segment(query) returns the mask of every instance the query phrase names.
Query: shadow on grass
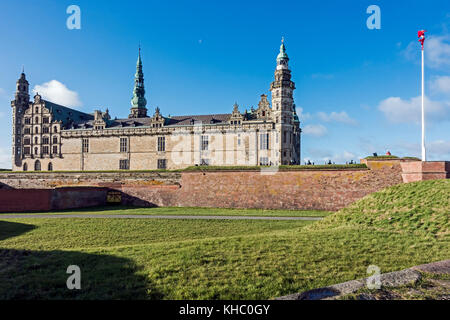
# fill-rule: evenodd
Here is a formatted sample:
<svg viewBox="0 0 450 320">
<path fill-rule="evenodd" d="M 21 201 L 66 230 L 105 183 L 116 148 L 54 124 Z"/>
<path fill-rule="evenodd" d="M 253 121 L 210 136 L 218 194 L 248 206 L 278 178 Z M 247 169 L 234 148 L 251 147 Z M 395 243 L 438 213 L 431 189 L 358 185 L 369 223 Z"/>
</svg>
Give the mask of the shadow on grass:
<svg viewBox="0 0 450 320">
<path fill-rule="evenodd" d="M 145 276 L 138 274 L 140 269 L 132 260 L 108 255 L 56 250 L 46 251 L 39 251 L 8 249 L 0 248 L 0 300 L 25 299 L 97 299 L 101 300 L 108 299 L 162 299 L 163 295 L 155 289 Z M 34 230 L 34 226 L 25 224 L 0 221 L 0 241 Z M 66 285 L 67 278 L 72 274 L 65 273 L 69 265 L 76 265 L 80 267 L 81 273 L 81 290 L 69 290 Z"/>
</svg>

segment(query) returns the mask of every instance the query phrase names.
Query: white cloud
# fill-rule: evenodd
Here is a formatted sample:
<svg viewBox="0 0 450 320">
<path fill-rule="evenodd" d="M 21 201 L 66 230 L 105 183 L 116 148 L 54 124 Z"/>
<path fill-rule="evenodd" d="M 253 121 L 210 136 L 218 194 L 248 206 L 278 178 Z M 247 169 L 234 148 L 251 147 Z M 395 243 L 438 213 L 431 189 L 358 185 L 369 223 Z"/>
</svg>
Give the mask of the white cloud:
<svg viewBox="0 0 450 320">
<path fill-rule="evenodd" d="M 3 169 L 10 169 L 12 164 L 11 161 L 11 151 L 4 148 L 0 148 L 0 168 Z"/>
<path fill-rule="evenodd" d="M 450 157 L 450 141 L 444 140 L 436 140 L 432 141 L 426 142 L 427 160 L 448 160 Z M 418 143 L 403 142 L 397 144 L 396 148 L 404 152 L 404 156 L 412 156 L 421 157 L 421 145 Z"/>
<path fill-rule="evenodd" d="M 326 112 L 318 112 L 317 115 L 320 120 L 326 122 L 337 122 L 347 124 L 354 125 L 358 124 L 356 120 L 349 117 L 347 113 L 344 111 L 340 112 L 332 112 L 329 114 L 324 113 Z"/>
<path fill-rule="evenodd" d="M 305 113 L 303 112 L 303 108 L 301 107 L 297 107 L 296 110 L 296 112 L 298 116 L 301 121 L 304 121 L 311 118 L 313 116 L 309 113 Z"/>
<path fill-rule="evenodd" d="M 41 85 L 36 85 L 33 90 L 34 93 L 39 93 L 42 97 L 44 99 L 54 103 L 60 104 L 64 106 L 71 107 L 78 107 L 82 106 L 78 93 L 74 91 L 70 90 L 62 83 L 56 80 L 51 80 L 51 81 L 44 83 Z"/>
<path fill-rule="evenodd" d="M 327 131 L 326 127 L 320 124 L 316 125 L 307 125 L 304 127 L 303 127 L 302 131 L 305 135 L 309 135 L 315 137 L 321 137 L 327 134 L 328 131 Z"/>
<path fill-rule="evenodd" d="M 359 162 L 358 159 L 359 161 L 358 157 L 353 153 L 346 151 L 343 152 L 338 154 L 334 154 L 329 160 L 337 164 L 343 164 L 352 160 L 357 163 Z"/>
<path fill-rule="evenodd" d="M 450 76 L 437 76 L 432 80 L 430 85 L 433 92 L 436 93 L 440 93 L 449 94 L 450 92 Z"/>
<path fill-rule="evenodd" d="M 429 63 L 431 67 L 438 68 L 442 66 L 450 66 L 450 44 L 448 43 L 450 40 L 450 35 L 445 35 L 441 36 L 437 36 L 435 37 L 431 36 L 426 40 L 425 49 L 425 57 Z"/>
<path fill-rule="evenodd" d="M 348 151 L 344 151 L 341 153 L 334 153 L 328 150 L 322 149 L 310 148 L 307 152 L 307 157 L 304 158 L 303 161 L 307 162 L 308 160 L 317 164 L 322 164 L 327 163 L 330 161 L 336 164 L 343 164 L 352 160 L 358 163 L 360 157 L 358 157 L 353 153 Z"/>
<path fill-rule="evenodd" d="M 384 113 L 385 117 L 391 122 L 398 123 L 404 122 L 405 123 L 419 123 L 421 118 L 421 95 L 408 100 L 404 100 L 399 97 L 390 97 L 381 101 L 377 108 Z M 450 120 L 450 107 L 449 103 L 437 101 L 433 101 L 425 97 L 425 112 L 427 120 L 438 121 L 443 121 Z"/>
<path fill-rule="evenodd" d="M 450 35 L 444 34 L 445 35 L 427 37 L 425 44 L 425 53 L 426 65 L 430 67 L 435 68 L 450 67 Z M 420 55 L 421 57 L 420 43 L 416 41 L 411 41 L 408 45 L 402 52 L 402 53 L 406 59 L 417 62 L 419 65 L 421 60 Z"/>
</svg>

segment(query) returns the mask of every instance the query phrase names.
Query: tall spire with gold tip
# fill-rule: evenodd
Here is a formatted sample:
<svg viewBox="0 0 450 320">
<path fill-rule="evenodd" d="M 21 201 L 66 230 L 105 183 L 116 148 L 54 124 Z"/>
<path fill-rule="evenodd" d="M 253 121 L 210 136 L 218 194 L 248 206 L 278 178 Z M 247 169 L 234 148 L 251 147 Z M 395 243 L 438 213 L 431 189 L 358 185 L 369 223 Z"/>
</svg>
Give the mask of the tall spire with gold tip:
<svg viewBox="0 0 450 320">
<path fill-rule="evenodd" d="M 138 118 L 147 116 L 147 110 L 146 106 L 147 102 L 145 98 L 144 78 L 142 61 L 141 56 L 141 49 L 139 45 L 139 51 L 136 70 L 133 93 L 133 97 L 131 101 L 132 108 L 130 113 L 129 118 Z"/>
</svg>

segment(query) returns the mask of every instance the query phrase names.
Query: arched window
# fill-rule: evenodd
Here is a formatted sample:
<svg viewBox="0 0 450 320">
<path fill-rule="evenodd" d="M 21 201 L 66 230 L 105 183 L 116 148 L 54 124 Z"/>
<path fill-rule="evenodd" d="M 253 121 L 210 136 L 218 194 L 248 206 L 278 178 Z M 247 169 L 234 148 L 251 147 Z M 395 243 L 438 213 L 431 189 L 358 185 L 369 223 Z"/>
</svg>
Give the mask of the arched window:
<svg viewBox="0 0 450 320">
<path fill-rule="evenodd" d="M 58 140 L 56 136 L 54 137 L 53 138 L 53 144 L 57 144 L 58 142 Z"/>
<path fill-rule="evenodd" d="M 36 124 L 39 123 L 39 118 L 37 117 L 35 117 L 35 122 Z"/>
<path fill-rule="evenodd" d="M 38 144 L 38 137 L 35 137 L 35 144 Z"/>
<path fill-rule="evenodd" d="M 51 162 L 48 164 L 48 171 L 53 171 L 53 166 Z"/>
<path fill-rule="evenodd" d="M 34 152 L 36 156 L 38 153 L 38 149 L 36 146 L 34 149 L 35 152 Z"/>
<path fill-rule="evenodd" d="M 57 133 L 58 131 L 57 127 L 55 125 L 54 129 L 54 133 Z"/>
<path fill-rule="evenodd" d="M 34 166 L 34 170 L 37 171 L 41 171 L 41 164 L 39 160 L 36 160 Z"/>
<path fill-rule="evenodd" d="M 38 134 L 38 127 L 35 127 L 35 134 Z"/>
<path fill-rule="evenodd" d="M 27 163 L 24 163 L 23 166 L 23 171 L 27 171 L 28 169 Z"/>
</svg>

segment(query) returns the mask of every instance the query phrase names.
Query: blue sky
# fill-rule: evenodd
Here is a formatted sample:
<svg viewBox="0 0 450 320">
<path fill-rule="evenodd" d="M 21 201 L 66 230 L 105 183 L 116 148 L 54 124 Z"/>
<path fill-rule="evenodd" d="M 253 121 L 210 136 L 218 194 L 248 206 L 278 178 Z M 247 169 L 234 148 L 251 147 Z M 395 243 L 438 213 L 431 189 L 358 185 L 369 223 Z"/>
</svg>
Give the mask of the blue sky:
<svg viewBox="0 0 450 320">
<path fill-rule="evenodd" d="M 450 3 L 446 0 L 415 1 L 409 0 L 383 1 L 372 0 L 274 1 L 57 1 L 5 0 L 0 3 L 0 35 L 3 45 L 0 51 L 0 134 L 0 167 L 10 167 L 11 119 L 10 101 L 14 95 L 15 82 L 24 66 L 31 88 L 36 88 L 46 98 L 87 112 L 108 108 L 113 116 L 126 117 L 129 112 L 138 46 L 141 42 L 148 108 L 159 106 L 164 115 L 222 113 L 230 113 L 235 100 L 242 110 L 257 105 L 261 93 L 269 93 L 281 37 L 284 36 L 296 89 L 294 97 L 302 122 L 302 158 L 322 163 L 328 159 L 341 163 L 377 152 L 382 155 L 388 150 L 399 156 L 420 156 L 420 150 L 420 76 L 420 51 L 416 32 L 423 27 L 430 32 L 426 44 L 427 142 L 429 160 L 450 160 Z M 70 30 L 66 28 L 67 8 L 72 3 L 81 8 L 81 30 Z M 368 5 L 377 4 L 381 10 L 381 30 L 369 30 L 366 25 Z"/>
</svg>

